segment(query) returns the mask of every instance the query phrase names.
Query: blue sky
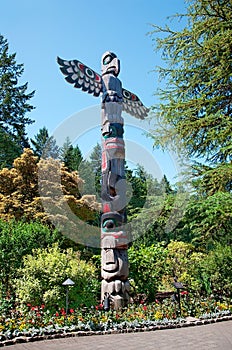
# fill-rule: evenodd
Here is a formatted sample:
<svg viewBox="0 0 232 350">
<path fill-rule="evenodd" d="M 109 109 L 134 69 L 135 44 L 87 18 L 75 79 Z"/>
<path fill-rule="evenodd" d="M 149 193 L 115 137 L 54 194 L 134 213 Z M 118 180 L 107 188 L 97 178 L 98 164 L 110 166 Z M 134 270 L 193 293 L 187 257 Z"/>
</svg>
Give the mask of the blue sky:
<svg viewBox="0 0 232 350">
<path fill-rule="evenodd" d="M 41 127 L 46 126 L 51 134 L 58 128 L 62 129 L 63 122 L 73 115 L 84 109 L 100 104 L 100 99 L 78 90 L 66 83 L 56 62 L 57 56 L 67 59 L 77 59 L 84 63 L 100 74 L 100 62 L 102 54 L 106 51 L 110 50 L 116 53 L 121 62 L 121 72 L 119 77 L 124 87 L 138 95 L 145 105 L 149 107 L 156 102 L 154 93 L 158 86 L 157 76 L 153 71 L 155 67 L 161 63 L 159 55 L 154 50 L 152 39 L 147 33 L 152 30 L 152 24 L 163 25 L 169 21 L 165 18 L 178 12 L 184 12 L 185 6 L 184 0 L 128 0 L 120 1 L 88 0 L 84 1 L 74 0 L 57 1 L 39 0 L 0 0 L 1 18 L 0 33 L 8 40 L 10 53 L 16 52 L 17 63 L 23 63 L 25 69 L 20 83 L 28 82 L 28 92 L 35 90 L 35 96 L 30 103 L 37 108 L 29 116 L 36 122 L 27 128 L 29 136 L 33 137 Z M 161 171 L 171 178 L 175 171 L 166 155 L 156 154 Z M 152 142 L 133 130 L 135 140 L 152 151 Z M 85 152 L 90 151 L 95 138 L 94 133 L 80 142 L 86 147 Z M 173 23 L 173 27 L 177 29 L 178 24 Z"/>
</svg>

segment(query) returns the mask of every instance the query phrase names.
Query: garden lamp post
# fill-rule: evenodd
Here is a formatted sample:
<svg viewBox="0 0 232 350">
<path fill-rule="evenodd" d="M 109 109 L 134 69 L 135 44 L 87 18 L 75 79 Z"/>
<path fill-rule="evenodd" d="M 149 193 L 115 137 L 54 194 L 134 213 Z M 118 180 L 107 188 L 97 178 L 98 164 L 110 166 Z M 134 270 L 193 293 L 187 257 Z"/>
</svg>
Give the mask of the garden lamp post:
<svg viewBox="0 0 232 350">
<path fill-rule="evenodd" d="M 69 278 L 63 282 L 62 285 L 65 286 L 66 286 L 66 317 L 68 313 L 68 307 L 69 301 L 68 297 L 69 293 L 69 287 L 74 285 L 75 283 Z"/>
</svg>

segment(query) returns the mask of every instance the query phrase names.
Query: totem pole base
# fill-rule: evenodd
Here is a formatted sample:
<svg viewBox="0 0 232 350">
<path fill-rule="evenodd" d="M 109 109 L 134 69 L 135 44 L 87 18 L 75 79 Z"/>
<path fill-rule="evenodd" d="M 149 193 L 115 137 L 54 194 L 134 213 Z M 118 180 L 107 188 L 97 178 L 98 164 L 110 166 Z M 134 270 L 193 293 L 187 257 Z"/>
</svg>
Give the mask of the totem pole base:
<svg viewBox="0 0 232 350">
<path fill-rule="evenodd" d="M 123 298 L 122 296 L 118 295 L 112 296 L 110 295 L 103 299 L 102 303 L 105 311 L 109 311 L 111 309 L 115 310 L 119 310 L 127 306 L 128 306 L 128 298 Z"/>
<path fill-rule="evenodd" d="M 112 309 L 117 310 L 121 309 L 125 307 L 129 304 L 130 297 L 129 296 L 130 285 L 128 280 L 123 282 L 122 282 L 118 280 L 107 283 L 104 279 L 101 285 L 101 296 L 102 304 L 104 305 L 109 304 L 109 308 Z M 116 292 L 114 285 L 115 286 L 122 284 L 122 288 Z"/>
<path fill-rule="evenodd" d="M 113 299 L 113 309 L 115 310 L 119 310 L 126 306 L 125 303 L 125 301 L 123 297 L 116 295 Z"/>
</svg>

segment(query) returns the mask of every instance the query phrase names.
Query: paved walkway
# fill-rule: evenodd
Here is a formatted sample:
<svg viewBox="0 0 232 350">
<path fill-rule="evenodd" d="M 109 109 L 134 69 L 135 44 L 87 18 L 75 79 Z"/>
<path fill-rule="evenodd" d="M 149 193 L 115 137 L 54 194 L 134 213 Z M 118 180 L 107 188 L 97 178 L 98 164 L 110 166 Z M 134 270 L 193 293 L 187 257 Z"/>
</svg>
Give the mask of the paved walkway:
<svg viewBox="0 0 232 350">
<path fill-rule="evenodd" d="M 104 335 L 85 336 L 81 337 L 67 338 L 26 343 L 13 345 L 6 347 L 10 350 L 99 350 L 119 350 L 123 349 L 130 350 L 134 349 L 143 350 L 212 350 L 216 349 L 221 350 L 232 350 L 232 321 L 226 321 L 212 324 L 182 328 L 155 331 L 140 333 L 131 333 Z"/>
</svg>

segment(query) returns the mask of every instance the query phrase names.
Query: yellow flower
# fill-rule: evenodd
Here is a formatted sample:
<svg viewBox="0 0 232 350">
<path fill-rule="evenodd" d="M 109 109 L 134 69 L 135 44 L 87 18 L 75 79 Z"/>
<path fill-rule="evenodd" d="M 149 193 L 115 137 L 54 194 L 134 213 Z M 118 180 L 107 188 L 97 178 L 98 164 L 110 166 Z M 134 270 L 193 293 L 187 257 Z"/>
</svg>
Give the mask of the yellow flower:
<svg viewBox="0 0 232 350">
<path fill-rule="evenodd" d="M 73 321 L 75 317 L 72 315 L 68 317 L 68 321 Z"/>
<path fill-rule="evenodd" d="M 163 318 L 163 315 L 160 311 L 156 311 L 155 315 L 154 313 L 155 319 L 159 319 L 158 320 Z"/>
<path fill-rule="evenodd" d="M 228 308 L 229 307 L 225 304 L 218 302 L 217 305 L 220 311 L 221 310 L 227 310 Z"/>
<path fill-rule="evenodd" d="M 21 330 L 21 331 L 25 329 L 26 329 L 26 324 L 27 323 L 23 322 L 19 325 L 19 330 Z"/>
</svg>

